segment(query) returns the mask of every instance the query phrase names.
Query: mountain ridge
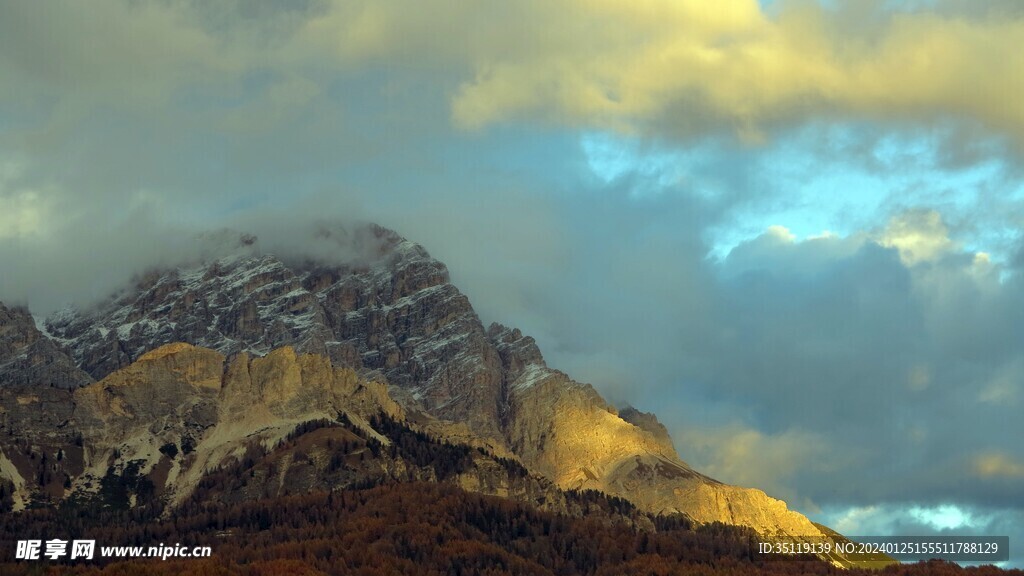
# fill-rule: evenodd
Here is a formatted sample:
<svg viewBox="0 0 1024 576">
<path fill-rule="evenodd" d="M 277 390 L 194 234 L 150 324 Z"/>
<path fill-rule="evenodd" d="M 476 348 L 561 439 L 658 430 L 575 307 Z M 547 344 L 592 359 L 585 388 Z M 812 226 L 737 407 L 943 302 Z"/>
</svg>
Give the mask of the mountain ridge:
<svg viewBox="0 0 1024 576">
<path fill-rule="evenodd" d="M 227 358 L 280 355 L 284 349 L 315 355 L 364 379 L 385 382 L 388 393 L 407 413 L 440 422 L 496 452 L 513 456 L 563 489 L 594 489 L 625 498 L 653 513 L 683 513 L 702 523 L 719 521 L 750 527 L 764 535 L 821 536 L 821 532 L 802 516 L 760 491 L 725 485 L 695 471 L 681 459 L 656 417 L 626 410 L 624 418 L 593 389 L 548 366 L 534 340 L 515 329 L 493 324 L 485 329 L 466 297 L 450 282 L 447 268 L 423 248 L 386 229 L 372 226 L 348 236 L 370 238 L 372 257 L 349 264 L 289 263 L 265 253 L 224 258 L 188 269 L 157 270 L 141 277 L 131 288 L 92 309 L 61 311 L 45 322 L 46 329 L 83 371 L 100 380 L 130 367 L 164 344 L 181 341 L 202 346 Z"/>
</svg>

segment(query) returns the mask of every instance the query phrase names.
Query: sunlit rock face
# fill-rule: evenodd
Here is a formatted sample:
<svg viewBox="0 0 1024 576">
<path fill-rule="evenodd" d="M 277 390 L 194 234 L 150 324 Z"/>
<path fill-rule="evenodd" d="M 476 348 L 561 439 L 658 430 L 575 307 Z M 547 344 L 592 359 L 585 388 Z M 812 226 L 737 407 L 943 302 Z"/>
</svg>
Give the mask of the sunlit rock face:
<svg viewBox="0 0 1024 576">
<path fill-rule="evenodd" d="M 642 412 L 628 405 L 626 408 L 619 410 L 618 415 L 627 422 L 653 435 L 666 450 L 674 453 L 675 449 L 671 438 L 666 427 L 658 420 L 655 414 Z"/>
<path fill-rule="evenodd" d="M 71 463 L 63 469 L 71 479 L 65 492 L 96 493 L 111 470 L 122 473 L 130 465 L 137 476 L 159 478 L 157 488 L 172 502 L 190 493 L 205 473 L 245 453 L 253 443 L 273 444 L 302 422 L 322 418 L 333 420 L 343 413 L 352 421 L 366 425 L 367 418 L 381 411 L 401 420 L 405 416 L 400 406 L 387 396 L 385 385 L 363 380 L 351 369 L 334 367 L 326 357 L 298 354 L 287 346 L 258 359 L 242 353 L 229 360 L 215 351 L 177 342 L 148 352 L 134 363 L 96 382 L 67 393 L 69 397 L 53 403 L 70 407 L 63 425 L 69 438 L 56 438 L 40 446 L 39 452 L 63 452 Z M 18 436 L 30 441 L 38 435 L 31 422 L 12 414 L 8 420 L 19 425 Z M 22 400 L 29 410 L 48 411 L 37 397 Z"/>
<path fill-rule="evenodd" d="M 697 472 L 678 456 L 663 425 L 652 415 L 628 409 L 624 418 L 590 386 L 573 381 L 565 374 L 547 367 L 531 339 L 514 330 L 495 325 L 489 331 L 501 354 L 509 387 L 507 436 L 511 447 L 531 468 L 544 474 L 566 489 L 579 488 L 594 489 L 629 499 L 642 509 L 657 513 L 681 512 L 702 523 L 717 521 L 751 527 L 765 535 L 820 536 L 821 532 L 805 517 L 788 509 L 783 501 L 771 498 L 759 490 L 726 485 Z"/>
<path fill-rule="evenodd" d="M 514 457 L 563 488 L 594 488 L 629 499 L 650 512 L 684 512 L 700 522 L 720 521 L 752 527 L 765 534 L 820 534 L 808 520 L 760 491 L 724 485 L 695 471 L 678 456 L 665 429 L 654 416 L 627 409 L 621 415 L 591 387 L 547 366 L 534 340 L 518 330 L 495 324 L 485 329 L 467 299 L 449 280 L 448 270 L 421 247 L 385 229 L 373 226 L 349 234 L 364 244 L 354 261 L 333 264 L 257 253 L 249 242 L 247 250 L 192 267 L 151 272 L 130 288 L 92 309 L 63 311 L 46 321 L 47 330 L 65 344 L 75 362 L 93 378 L 102 378 L 136 361 L 146 362 L 148 352 L 170 342 L 185 341 L 229 357 L 230 385 L 252 394 L 253 356 L 279 357 L 281 346 L 300 353 L 312 353 L 365 379 L 386 382 L 392 396 L 411 414 L 420 413 L 449 423 L 434 423 L 451 436 Z M 310 405 L 295 385 L 295 366 L 262 381 L 258 393 L 272 405 Z M 220 401 L 216 410 L 246 412 L 250 406 Z M 194 422 L 203 423 L 209 412 L 195 407 Z"/>
<path fill-rule="evenodd" d="M 13 484 L 16 510 L 40 498 L 55 502 L 73 495 L 80 498 L 108 498 L 111 484 L 128 487 L 132 497 L 156 496 L 173 505 L 192 494 L 210 471 L 245 460 L 258 460 L 240 489 L 248 494 L 223 494 L 224 498 L 271 496 L 302 489 L 331 489 L 369 478 L 438 481 L 434 469 L 379 450 L 376 454 L 351 454 L 341 472 L 329 464 L 337 453 L 325 439 L 341 442 L 359 441 L 349 429 L 335 427 L 291 450 L 280 450 L 281 441 L 300 424 L 313 421 L 338 422 L 340 418 L 385 445 L 391 441 L 372 427 L 372 418 L 384 414 L 395 422 L 407 422 L 405 410 L 388 395 L 386 385 L 362 378 L 349 368 L 335 366 L 324 356 L 299 353 L 285 346 L 258 358 L 242 353 L 229 358 L 215 351 L 182 343 L 161 346 L 95 383 L 73 390 L 45 388 L 46 394 L 13 395 L 13 388 L 0 392 L 0 405 L 21 407 L 0 412 L 0 426 L 11 431 L 0 439 L 0 474 Z M 445 481 L 475 492 L 511 497 L 559 510 L 566 504 L 556 486 L 540 477 L 525 476 L 486 453 L 468 450 L 472 463 Z M 446 435 L 447 424 L 420 418 L 418 428 L 449 442 L 458 441 Z M 41 465 L 67 479 L 54 483 L 38 472 Z M 148 483 L 148 490 L 139 490 L 140 481 Z M 260 448 L 276 450 L 268 456 Z"/>
</svg>

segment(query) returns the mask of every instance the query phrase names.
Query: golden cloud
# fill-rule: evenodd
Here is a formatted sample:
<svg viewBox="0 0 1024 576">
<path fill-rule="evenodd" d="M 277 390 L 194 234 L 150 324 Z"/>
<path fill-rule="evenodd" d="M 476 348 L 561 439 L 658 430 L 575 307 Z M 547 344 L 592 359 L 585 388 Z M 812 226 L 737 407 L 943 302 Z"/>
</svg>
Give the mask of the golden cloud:
<svg viewBox="0 0 1024 576">
<path fill-rule="evenodd" d="M 998 453 L 989 453 L 975 458 L 973 467 L 976 476 L 987 479 L 996 478 L 1002 478 L 1015 479 L 1024 478 L 1024 464 L 1004 454 Z"/>
<path fill-rule="evenodd" d="M 0 194 L 0 239 L 16 238 L 37 235 L 45 230 L 49 211 L 53 203 L 47 200 L 37 192 L 28 190 L 10 194 Z"/>
<path fill-rule="evenodd" d="M 452 123 L 467 130 L 520 119 L 634 132 L 653 131 L 679 136 L 726 130 L 755 142 L 777 126 L 823 117 L 862 117 L 896 121 L 964 118 L 1024 140 L 1024 51 L 1024 21 L 1018 16 L 995 17 L 922 11 L 887 14 L 877 2 L 855 2 L 837 12 L 808 1 L 781 2 L 771 16 L 754 0 L 638 0 L 524 0 L 520 2 L 341 0 L 304 10 L 281 10 L 263 18 L 225 17 L 221 10 L 183 3 L 100 1 L 72 15 L 55 9 L 24 8 L 4 30 L 6 58 L 24 83 L 42 82 L 43 88 L 72 91 L 109 89 L 121 95 L 165 100 L 179 84 L 210 83 L 229 93 L 231 82 L 256 72 L 327 83 L 335 73 L 370 67 L 389 75 L 427 72 L 448 93 Z"/>
<path fill-rule="evenodd" d="M 495 53 L 477 64 L 475 78 L 462 84 L 452 102 L 453 118 L 460 126 L 472 128 L 522 115 L 539 115 L 570 123 L 601 124 L 614 128 L 661 127 L 682 131 L 726 125 L 747 139 L 757 139 L 772 124 L 824 114 L 913 119 L 938 115 L 972 118 L 992 128 L 1009 129 L 1024 137 L 1024 57 L 1017 48 L 1024 39 L 1024 22 L 955 18 L 932 13 L 909 13 L 886 16 L 879 29 L 865 35 L 849 29 L 865 29 L 811 3 L 786 5 L 774 19 L 764 14 L 754 0 L 732 0 L 710 3 L 699 0 L 650 0 L 639 3 L 572 0 L 550 5 L 531 17 L 525 17 L 523 45 L 546 47 Z M 563 31 L 560 43 L 542 40 L 554 34 L 549 27 Z"/>
<path fill-rule="evenodd" d="M 910 210 L 896 216 L 889 223 L 878 239 L 880 245 L 897 249 L 903 264 L 911 265 L 921 262 L 936 260 L 957 247 L 950 238 L 948 229 L 938 212 L 933 210 Z"/>
<path fill-rule="evenodd" d="M 769 436 L 757 430 L 740 425 L 732 425 L 714 429 L 689 428 L 679 432 L 674 436 L 685 439 L 688 457 L 706 473 L 720 480 L 742 486 L 757 486 L 807 510 L 814 510 L 817 506 L 812 502 L 798 497 L 792 486 L 792 478 L 796 470 L 805 470 L 809 467 L 826 468 L 837 464 L 831 460 L 840 455 L 830 452 L 824 438 L 806 431 L 790 430 Z"/>
</svg>

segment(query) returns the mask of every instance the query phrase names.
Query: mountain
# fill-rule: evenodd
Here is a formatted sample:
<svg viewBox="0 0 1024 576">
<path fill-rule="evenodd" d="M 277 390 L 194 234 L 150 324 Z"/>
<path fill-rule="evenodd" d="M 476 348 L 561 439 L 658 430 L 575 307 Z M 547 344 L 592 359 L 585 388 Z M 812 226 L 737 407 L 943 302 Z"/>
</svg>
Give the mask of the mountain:
<svg viewBox="0 0 1024 576">
<path fill-rule="evenodd" d="M 35 320 L 26 308 L 8 307 L 0 302 L 0 386 L 43 383 L 64 388 L 72 388 L 91 382 L 91 377 L 78 368 L 76 364 L 56 342 L 42 334 L 35 324 Z"/>
<path fill-rule="evenodd" d="M 262 253 L 257 239 L 242 235 L 231 254 L 193 265 L 151 271 L 106 301 L 86 309 L 61 311 L 45 321 L 45 335 L 21 315 L 14 325 L 32 334 L 12 339 L 11 350 L 47 349 L 55 370 L 0 388 L 1 423 L 8 437 L 1 446 L 0 475 L 14 485 L 17 505 L 30 504 L 34 476 L 40 492 L 53 498 L 101 490 L 111 475 L 145 477 L 164 498 L 177 501 L 196 489 L 204 471 L 238 461 L 257 445 L 266 447 L 280 441 L 301 422 L 345 418 L 365 434 L 388 443 L 368 419 L 378 412 L 448 443 L 477 447 L 481 458 L 524 465 L 538 484 L 520 489 L 523 499 L 552 498 L 553 490 L 592 489 L 627 499 L 644 511 L 656 514 L 681 513 L 700 523 L 720 522 L 753 528 L 763 536 L 823 536 L 809 520 L 759 490 L 725 485 L 698 472 L 680 458 L 657 417 L 630 409 L 620 413 L 588 385 L 548 366 L 533 339 L 503 325 L 483 326 L 467 298 L 451 283 L 446 267 L 419 246 L 384 228 L 371 225 L 350 230 L 319 231 L 316 238 L 344 248 L 345 259 L 334 262 Z M 459 484 L 488 493 L 515 495 L 506 472 L 493 476 L 468 477 Z M 67 445 L 60 469 L 64 481 L 38 471 L 37 453 L 53 467 L 59 448 Z M 282 487 L 291 467 L 277 465 Z"/>
<path fill-rule="evenodd" d="M 0 424 L 6 433 L 0 444 L 5 475 L 14 487 L 12 508 L 21 509 L 71 495 L 81 498 L 97 497 L 116 505 L 140 505 L 155 497 L 173 506 L 192 495 L 213 471 L 245 461 L 253 472 L 246 484 L 218 496 L 222 499 L 277 496 L 288 490 L 328 489 L 387 479 L 433 481 L 445 480 L 473 491 L 555 504 L 562 495 L 549 481 L 531 476 L 518 464 L 467 446 L 441 443 L 427 458 L 381 450 L 396 443 L 404 450 L 401 434 L 420 434 L 407 427 L 404 409 L 389 397 L 385 385 L 361 378 L 349 368 L 334 367 L 326 357 L 297 353 L 287 345 L 259 358 L 241 352 L 230 359 L 212 350 L 177 342 L 147 352 L 131 365 L 76 390 L 41 388 L 40 394 L 8 387 L 0 397 L 4 410 Z M 268 460 L 268 450 L 320 428 L 330 429 L 306 439 L 304 448 L 285 447 Z M 445 432 L 444 424 L 421 423 L 420 428 Z M 429 436 L 415 437 L 417 445 L 430 445 Z"/>
</svg>

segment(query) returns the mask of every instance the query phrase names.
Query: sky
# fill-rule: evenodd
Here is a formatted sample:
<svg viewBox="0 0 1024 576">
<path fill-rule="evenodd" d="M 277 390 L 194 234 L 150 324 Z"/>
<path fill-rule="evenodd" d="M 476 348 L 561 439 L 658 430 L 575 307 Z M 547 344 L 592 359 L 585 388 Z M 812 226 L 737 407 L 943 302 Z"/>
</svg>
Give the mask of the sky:
<svg viewBox="0 0 1024 576">
<path fill-rule="evenodd" d="M 1015 565 L 1023 564 L 1024 497 L 1024 277 L 1024 179 L 1024 6 L 1015 1 L 896 1 L 610 0 L 436 1 L 176 1 L 0 2 L 0 300 L 28 305 L 37 314 L 103 297 L 141 269 L 185 259 L 195 233 L 229 227 L 275 238 L 284 249 L 314 219 L 370 220 L 394 229 L 443 260 L 484 321 L 517 326 L 536 338 L 551 365 L 595 386 L 611 401 L 657 412 L 685 461 L 723 481 L 761 488 L 813 518 L 851 535 L 957 533 L 1010 535 Z"/>
</svg>

